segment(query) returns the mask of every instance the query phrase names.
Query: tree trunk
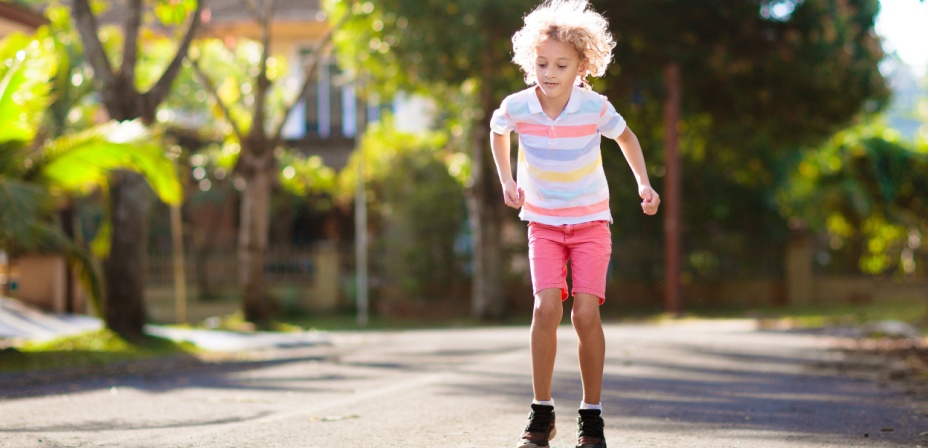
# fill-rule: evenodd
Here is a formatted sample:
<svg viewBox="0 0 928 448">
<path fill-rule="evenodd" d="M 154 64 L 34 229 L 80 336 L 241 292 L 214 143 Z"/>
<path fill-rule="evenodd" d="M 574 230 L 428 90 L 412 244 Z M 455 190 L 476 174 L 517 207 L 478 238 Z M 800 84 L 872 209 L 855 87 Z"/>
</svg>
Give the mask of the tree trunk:
<svg viewBox="0 0 928 448">
<path fill-rule="evenodd" d="M 493 161 L 488 138 L 490 111 L 494 108 L 490 88 L 485 85 L 481 90 L 481 105 L 485 115 L 477 124 L 472 132 L 471 152 L 472 164 L 472 186 L 468 190 L 466 199 L 473 240 L 473 264 L 472 313 L 474 317 L 481 319 L 498 319 L 505 315 L 508 305 L 505 295 L 505 265 L 502 232 L 506 209 L 503 203 Z"/>
<path fill-rule="evenodd" d="M 240 285 L 243 292 L 243 309 L 246 320 L 263 326 L 270 322 L 273 308 L 266 291 L 264 276 L 265 255 L 268 243 L 269 209 L 272 181 L 272 152 L 267 150 L 263 156 L 246 156 L 251 160 L 246 160 L 242 174 L 246 182 L 246 188 L 242 191 L 240 217 L 239 242 L 239 275 Z M 244 150 L 241 157 L 246 157 Z"/>
<path fill-rule="evenodd" d="M 146 317 L 144 302 L 144 289 L 147 257 L 149 216 L 151 201 L 150 187 L 142 176 L 131 172 L 120 172 L 115 174 L 110 187 L 110 195 L 112 219 L 112 229 L 110 253 L 104 263 L 105 281 L 105 320 L 108 328 L 127 338 L 137 338 L 141 336 Z"/>
<path fill-rule="evenodd" d="M 151 198 L 149 187 L 141 174 L 121 173 L 116 175 L 110 186 L 111 211 L 113 218 L 110 254 L 104 262 L 105 290 L 104 315 L 107 327 L 127 338 L 142 336 L 145 317 L 144 280 L 148 243 L 148 229 Z M 168 94 L 171 85 L 180 71 L 192 40 L 200 24 L 200 14 L 206 2 L 198 1 L 187 29 L 171 62 L 148 92 L 139 93 L 135 84 L 135 68 L 138 52 L 137 41 L 143 15 L 143 1 L 129 2 L 124 27 L 124 47 L 121 66 L 115 69 L 106 54 L 98 33 L 98 23 L 88 0 L 73 0 L 71 9 L 75 26 L 81 36 L 86 60 L 93 68 L 100 100 L 113 120 L 121 121 L 142 118 L 147 126 L 155 121 L 155 110 Z"/>
</svg>

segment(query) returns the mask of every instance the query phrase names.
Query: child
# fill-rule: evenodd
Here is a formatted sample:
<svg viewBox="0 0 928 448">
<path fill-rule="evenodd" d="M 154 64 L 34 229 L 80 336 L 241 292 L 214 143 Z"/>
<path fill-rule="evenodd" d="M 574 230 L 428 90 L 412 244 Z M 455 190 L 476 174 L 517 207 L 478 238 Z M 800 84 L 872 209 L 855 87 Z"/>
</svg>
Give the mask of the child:
<svg viewBox="0 0 928 448">
<path fill-rule="evenodd" d="M 529 88 L 506 97 L 491 119 L 491 146 L 506 205 L 521 209 L 520 218 L 528 223 L 528 243 L 534 302 L 530 339 L 534 398 L 528 424 L 517 447 L 522 448 L 547 447 L 555 434 L 554 404 L 551 388 L 557 341 L 556 331 L 562 317 L 562 303 L 568 296 L 566 277 L 568 259 L 571 263 L 573 304 L 570 318 L 580 341 L 578 347 L 583 393 L 579 411 L 577 448 L 606 448 L 600 399 L 605 351 L 605 344 L 598 307 L 604 302 L 606 274 L 611 254 L 609 192 L 601 161 L 600 134 L 617 141 L 637 180 L 644 214 L 655 215 L 661 200 L 651 187 L 639 141 L 607 99 L 589 89 L 586 76 L 603 76 L 615 45 L 604 18 L 590 8 L 587 0 L 548 0 L 525 17 L 523 28 L 513 35 L 514 62 L 521 66 Z M 510 162 L 510 134 L 513 130 L 519 134 L 517 182 L 512 177 Z"/>
</svg>

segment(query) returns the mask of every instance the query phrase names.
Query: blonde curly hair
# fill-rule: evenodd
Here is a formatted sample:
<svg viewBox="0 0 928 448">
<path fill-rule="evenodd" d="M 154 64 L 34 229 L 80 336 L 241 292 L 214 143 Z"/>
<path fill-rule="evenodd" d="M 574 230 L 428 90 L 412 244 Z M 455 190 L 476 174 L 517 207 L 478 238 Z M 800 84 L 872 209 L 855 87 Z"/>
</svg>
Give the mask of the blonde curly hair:
<svg viewBox="0 0 928 448">
<path fill-rule="evenodd" d="M 536 48 L 542 42 L 550 38 L 570 45 L 579 53 L 581 62 L 586 61 L 586 71 L 578 77 L 578 83 L 585 84 L 587 76 L 601 77 L 612 60 L 612 50 L 616 45 L 605 18 L 591 8 L 587 0 L 547 0 L 524 18 L 524 26 L 512 36 L 514 56 L 512 61 L 520 66 L 525 75 L 524 80 L 529 86 L 538 82 L 535 70 Z"/>
</svg>

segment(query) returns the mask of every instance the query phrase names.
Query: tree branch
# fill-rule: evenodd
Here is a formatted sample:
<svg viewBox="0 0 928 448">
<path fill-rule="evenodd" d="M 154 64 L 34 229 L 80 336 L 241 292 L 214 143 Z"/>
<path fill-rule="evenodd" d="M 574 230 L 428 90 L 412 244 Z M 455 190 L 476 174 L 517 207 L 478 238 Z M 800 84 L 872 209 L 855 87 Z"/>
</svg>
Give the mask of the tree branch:
<svg viewBox="0 0 928 448">
<path fill-rule="evenodd" d="M 260 24 L 262 31 L 261 40 L 262 48 L 262 52 L 259 64 L 260 65 L 256 81 L 256 87 L 254 111 L 253 116 L 253 125 L 251 130 L 252 136 L 256 133 L 262 137 L 267 136 L 267 131 L 265 127 L 266 106 L 265 102 L 270 86 L 270 82 L 267 76 L 267 72 L 268 60 L 270 56 L 270 48 L 272 21 L 273 13 L 275 4 L 275 0 L 266 0 L 261 16 Z"/>
<path fill-rule="evenodd" d="M 119 74 L 127 85 L 134 88 L 135 84 L 135 66 L 137 62 L 138 50 L 138 37 L 141 26 L 142 6 L 142 0 L 129 0 L 127 7 L 127 16 L 124 25 L 124 43 L 123 60 L 121 66 L 118 70 Z"/>
<path fill-rule="evenodd" d="M 338 23 L 331 28 L 316 45 L 312 54 L 312 60 L 307 66 L 299 92 L 296 96 L 285 109 L 282 119 L 278 122 L 272 135 L 275 147 L 279 144 L 282 139 L 282 135 L 283 129 L 289 116 L 306 94 L 312 81 L 313 75 L 319 64 L 328 53 L 331 48 L 332 40 L 334 33 L 346 23 L 350 16 L 350 12 L 340 19 Z"/>
<path fill-rule="evenodd" d="M 169 93 L 170 87 L 182 67 L 182 63 L 188 53 L 190 45 L 201 23 L 201 14 L 203 7 L 207 0 L 199 0 L 190 24 L 178 48 L 174 58 L 165 70 L 157 82 L 143 96 L 145 103 L 144 107 L 149 111 L 153 117 L 154 111 Z"/>
<path fill-rule="evenodd" d="M 195 75 L 204 86 L 209 94 L 215 101 L 232 128 L 234 133 L 240 142 L 244 142 L 245 137 L 241 130 L 232 116 L 229 106 L 224 103 L 219 95 L 215 86 L 208 76 L 201 68 L 197 59 L 189 58 L 190 63 L 193 69 Z"/>
<path fill-rule="evenodd" d="M 85 55 L 94 71 L 95 77 L 102 80 L 105 85 L 112 85 L 115 77 L 110 63 L 98 35 L 98 25 L 89 5 L 88 0 L 74 0 L 72 11 L 75 24 L 81 36 L 83 43 Z"/>
</svg>

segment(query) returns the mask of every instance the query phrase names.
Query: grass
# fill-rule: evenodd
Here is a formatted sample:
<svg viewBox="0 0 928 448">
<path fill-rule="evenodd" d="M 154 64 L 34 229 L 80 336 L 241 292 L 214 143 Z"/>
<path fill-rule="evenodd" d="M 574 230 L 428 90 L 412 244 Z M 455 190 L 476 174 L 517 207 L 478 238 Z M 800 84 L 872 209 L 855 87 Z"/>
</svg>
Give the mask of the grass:
<svg viewBox="0 0 928 448">
<path fill-rule="evenodd" d="M 121 362 L 170 356 L 198 354 L 199 350 L 189 343 L 178 343 L 161 338 L 149 337 L 137 342 L 127 341 L 109 330 L 105 329 L 45 342 L 29 342 L 15 348 L 0 349 L 0 372 L 14 372 L 100 366 Z M 851 304 L 756 308 L 704 308 L 688 309 L 683 319 L 752 318 L 774 320 L 782 327 L 804 328 L 857 325 L 886 320 L 896 320 L 919 326 L 924 334 L 928 328 L 928 301 L 895 300 L 855 305 Z M 447 328 L 477 328 L 488 325 L 512 325 L 529 326 L 531 317 L 530 312 L 490 323 L 477 320 L 469 316 L 442 317 L 428 316 L 409 316 L 402 318 L 389 318 L 373 315 L 366 326 L 359 325 L 354 313 L 338 313 L 284 317 L 270 325 L 269 331 L 290 332 L 307 330 L 328 331 L 402 330 Z M 241 312 L 213 318 L 184 327 L 246 332 L 255 332 L 254 326 L 243 319 Z M 667 314 L 655 308 L 604 313 L 603 322 L 657 322 L 672 319 Z M 569 325 L 569 311 L 565 310 L 564 323 Z"/>
<path fill-rule="evenodd" d="M 924 333 L 928 328 L 928 301 L 898 300 L 887 300 L 861 304 L 816 304 L 800 306 L 752 308 L 748 309 L 718 309 L 696 310 L 686 314 L 686 317 L 703 318 L 728 318 L 745 317 L 762 319 L 781 320 L 789 326 L 797 328 L 812 328 L 830 326 L 851 326 L 889 320 L 904 322 L 921 328 Z"/>
<path fill-rule="evenodd" d="M 780 321 L 781 326 L 797 328 L 812 328 L 828 326 L 851 326 L 887 320 L 902 321 L 928 330 L 928 301 L 892 300 L 861 304 L 848 304 L 766 307 L 695 307 L 686 309 L 681 319 L 715 319 L 748 318 Z M 338 313 L 286 318 L 287 323 L 296 327 L 323 331 L 390 330 L 477 327 L 488 325 L 531 325 L 530 309 L 523 315 L 515 315 L 499 321 L 487 323 L 467 316 L 436 318 L 429 316 L 410 316 L 399 319 L 389 319 L 373 315 L 366 326 L 359 325 L 355 313 Z M 673 320 L 674 317 L 657 308 L 622 309 L 603 310 L 602 320 L 609 323 L 653 323 Z M 563 323 L 570 324 L 569 310 L 570 302 L 566 302 Z"/>
<path fill-rule="evenodd" d="M 0 372 L 14 372 L 102 366 L 120 362 L 177 355 L 193 355 L 199 351 L 196 347 L 188 343 L 178 343 L 157 337 L 146 337 L 138 341 L 129 342 L 107 328 L 106 329 L 65 337 L 43 342 L 27 342 L 18 347 L 0 350 Z"/>
<path fill-rule="evenodd" d="M 239 311 L 227 315 L 211 317 L 202 321 L 183 325 L 172 325 L 181 328 L 189 328 L 249 333 L 257 331 L 266 331 L 286 333 L 298 332 L 303 331 L 302 327 L 289 322 L 277 321 L 271 322 L 267 328 L 260 328 L 250 322 L 245 321 L 243 312 Z"/>
<path fill-rule="evenodd" d="M 401 318 L 387 318 L 380 316 L 370 316 L 366 325 L 359 324 L 356 314 L 351 313 L 334 313 L 321 315 L 296 317 L 289 319 L 289 323 L 309 330 L 324 331 L 366 331 L 399 330 L 434 329 L 445 328 L 474 328 L 486 326 L 526 325 L 530 324 L 530 316 L 508 318 L 490 322 L 485 322 L 469 316 L 464 316 L 447 318 L 436 318 L 425 316 L 409 316 Z"/>
</svg>

